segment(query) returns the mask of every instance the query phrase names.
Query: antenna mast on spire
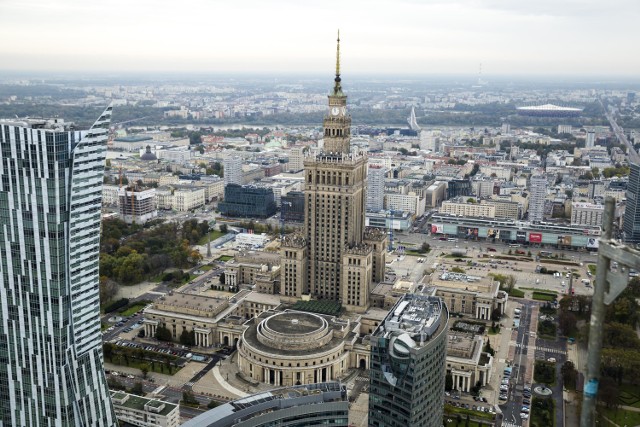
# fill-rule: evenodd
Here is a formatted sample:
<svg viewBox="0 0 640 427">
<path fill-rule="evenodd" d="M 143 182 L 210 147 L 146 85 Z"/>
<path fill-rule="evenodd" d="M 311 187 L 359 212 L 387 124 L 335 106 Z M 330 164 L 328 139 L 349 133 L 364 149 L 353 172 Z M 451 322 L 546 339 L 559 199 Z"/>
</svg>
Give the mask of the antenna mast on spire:
<svg viewBox="0 0 640 427">
<path fill-rule="evenodd" d="M 337 44 L 336 63 L 336 77 L 339 77 L 340 73 L 340 39 L 339 30 L 338 28 Z"/>
</svg>

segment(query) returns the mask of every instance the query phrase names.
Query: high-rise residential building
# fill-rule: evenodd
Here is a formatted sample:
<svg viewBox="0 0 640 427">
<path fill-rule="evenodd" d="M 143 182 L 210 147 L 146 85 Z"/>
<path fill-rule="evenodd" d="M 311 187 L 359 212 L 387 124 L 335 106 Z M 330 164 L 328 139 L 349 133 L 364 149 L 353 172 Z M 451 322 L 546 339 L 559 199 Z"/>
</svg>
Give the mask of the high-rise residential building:
<svg viewBox="0 0 640 427">
<path fill-rule="evenodd" d="M 229 184 L 236 184 L 240 185 L 244 184 L 244 179 L 242 165 L 242 158 L 238 156 L 230 156 L 223 159 L 224 183 L 225 186 Z"/>
<path fill-rule="evenodd" d="M 593 148 L 595 145 L 596 136 L 594 131 L 588 131 L 586 135 L 585 146 L 585 148 Z"/>
<path fill-rule="evenodd" d="M 532 222 L 536 222 L 543 221 L 544 217 L 544 209 L 547 190 L 547 179 L 542 175 L 531 176 L 529 188 L 530 193 L 529 206 L 528 210 L 529 214 L 528 219 Z"/>
<path fill-rule="evenodd" d="M 304 151 L 306 147 L 292 147 L 290 150 L 289 155 L 288 170 L 294 172 L 302 170 L 304 166 L 303 160 L 304 158 Z"/>
<path fill-rule="evenodd" d="M 401 426 L 442 427 L 443 416 L 446 364 L 446 348 L 449 316 L 447 308 L 441 298 L 419 294 L 407 294 L 400 299 L 373 333 L 371 339 L 369 414 L 368 425 L 372 427 Z"/>
<path fill-rule="evenodd" d="M 572 126 L 570 125 L 558 125 L 557 129 L 557 133 L 562 135 L 563 134 L 571 134 L 572 132 Z"/>
<path fill-rule="evenodd" d="M 1 322 L 0 327 L 0 426 L 117 426 L 103 368 L 102 341 L 99 305 L 99 251 L 102 187 L 111 107 L 108 107 L 88 131 L 81 131 L 60 119 L 21 119 L 0 121 L 0 179 L 3 185 L 0 195 L 0 256 L 3 273 L 0 277 Z"/>
<path fill-rule="evenodd" d="M 351 128 L 351 117 L 347 112 L 347 97 L 342 91 L 339 67 L 339 42 L 338 38 L 336 70 L 333 89 L 328 98 L 329 110 L 323 121 L 324 133 L 324 147 L 317 153 L 304 158 L 305 191 L 305 212 L 304 235 L 284 239 L 281 247 L 282 263 L 281 297 L 296 298 L 304 294 L 317 298 L 340 302 L 347 310 L 364 311 L 369 307 L 369 297 L 372 281 L 381 281 L 380 277 L 373 270 L 374 257 L 379 260 L 378 265 L 384 266 L 384 261 L 386 234 L 365 231 L 365 218 L 367 179 L 367 153 L 357 148 L 352 149 L 350 142 Z"/>
<path fill-rule="evenodd" d="M 366 210 L 376 212 L 384 209 L 384 197 L 386 169 L 380 165 L 371 165 L 370 163 L 368 173 L 367 197 L 366 202 Z"/>
<path fill-rule="evenodd" d="M 629 162 L 630 170 L 629 179 L 626 192 L 626 204 L 623 222 L 623 238 L 625 242 L 636 243 L 640 243 L 640 164 L 633 162 Z"/>
</svg>

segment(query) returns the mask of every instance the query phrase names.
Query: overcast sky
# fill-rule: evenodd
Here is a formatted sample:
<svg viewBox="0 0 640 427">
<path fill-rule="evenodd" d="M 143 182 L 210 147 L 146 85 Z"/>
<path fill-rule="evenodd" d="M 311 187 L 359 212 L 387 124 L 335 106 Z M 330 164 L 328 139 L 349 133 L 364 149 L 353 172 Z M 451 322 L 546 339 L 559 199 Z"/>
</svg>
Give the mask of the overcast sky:
<svg viewBox="0 0 640 427">
<path fill-rule="evenodd" d="M 0 70 L 59 71 L 67 70 L 121 72 L 159 71 L 166 72 L 324 73 L 334 62 L 336 30 L 341 30 L 343 74 L 468 74 L 477 74 L 481 63 L 483 75 L 549 75 L 640 76 L 640 0 L 345 0 L 341 1 L 267 0 L 0 0 Z"/>
</svg>

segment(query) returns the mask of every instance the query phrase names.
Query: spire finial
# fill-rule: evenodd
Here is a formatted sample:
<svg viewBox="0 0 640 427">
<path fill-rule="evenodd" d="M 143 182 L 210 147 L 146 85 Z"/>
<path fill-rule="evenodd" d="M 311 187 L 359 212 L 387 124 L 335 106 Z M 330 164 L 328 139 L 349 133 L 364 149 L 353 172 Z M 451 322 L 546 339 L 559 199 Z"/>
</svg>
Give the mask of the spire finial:
<svg viewBox="0 0 640 427">
<path fill-rule="evenodd" d="M 336 64 L 336 77 L 339 77 L 340 73 L 340 37 L 339 28 L 338 30 L 337 41 L 337 45 Z"/>
</svg>

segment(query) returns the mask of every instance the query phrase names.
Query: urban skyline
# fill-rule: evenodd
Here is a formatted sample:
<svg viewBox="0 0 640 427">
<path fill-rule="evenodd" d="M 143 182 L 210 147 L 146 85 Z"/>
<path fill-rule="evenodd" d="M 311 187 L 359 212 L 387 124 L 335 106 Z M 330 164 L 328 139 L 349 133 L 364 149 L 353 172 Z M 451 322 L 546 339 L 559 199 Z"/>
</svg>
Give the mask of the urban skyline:
<svg viewBox="0 0 640 427">
<path fill-rule="evenodd" d="M 478 74 L 481 63 L 482 75 L 547 75 L 634 76 L 640 72 L 640 60 L 633 54 L 633 42 L 639 38 L 638 29 L 634 24 L 640 12 L 639 4 L 630 0 L 618 0 L 606 3 L 590 1 L 577 4 L 571 1 L 547 2 L 458 0 L 454 2 L 377 1 L 374 6 L 359 1 L 346 4 L 327 2 L 310 6 L 284 0 L 266 3 L 256 2 L 235 6 L 230 3 L 212 5 L 198 0 L 192 0 L 178 4 L 169 2 L 90 3 L 68 0 L 51 5 L 46 2 L 7 0 L 0 5 L 0 40 L 20 40 L 20 43 L 2 43 L 3 70 L 41 70 L 40 61 L 50 64 L 51 71 L 92 71 L 237 72 L 255 70 L 274 73 L 309 72 L 321 69 L 332 52 L 324 41 L 342 27 L 344 40 L 348 40 L 344 53 L 349 59 L 344 65 L 347 73 L 403 74 Z M 94 15 L 109 23 L 109 44 L 102 43 L 103 32 L 94 30 Z M 228 17 L 237 17 L 241 26 Z M 285 25 L 265 25 L 278 21 Z M 98 54 L 93 47 L 102 44 Z M 45 40 L 39 34 L 49 34 Z"/>
</svg>

